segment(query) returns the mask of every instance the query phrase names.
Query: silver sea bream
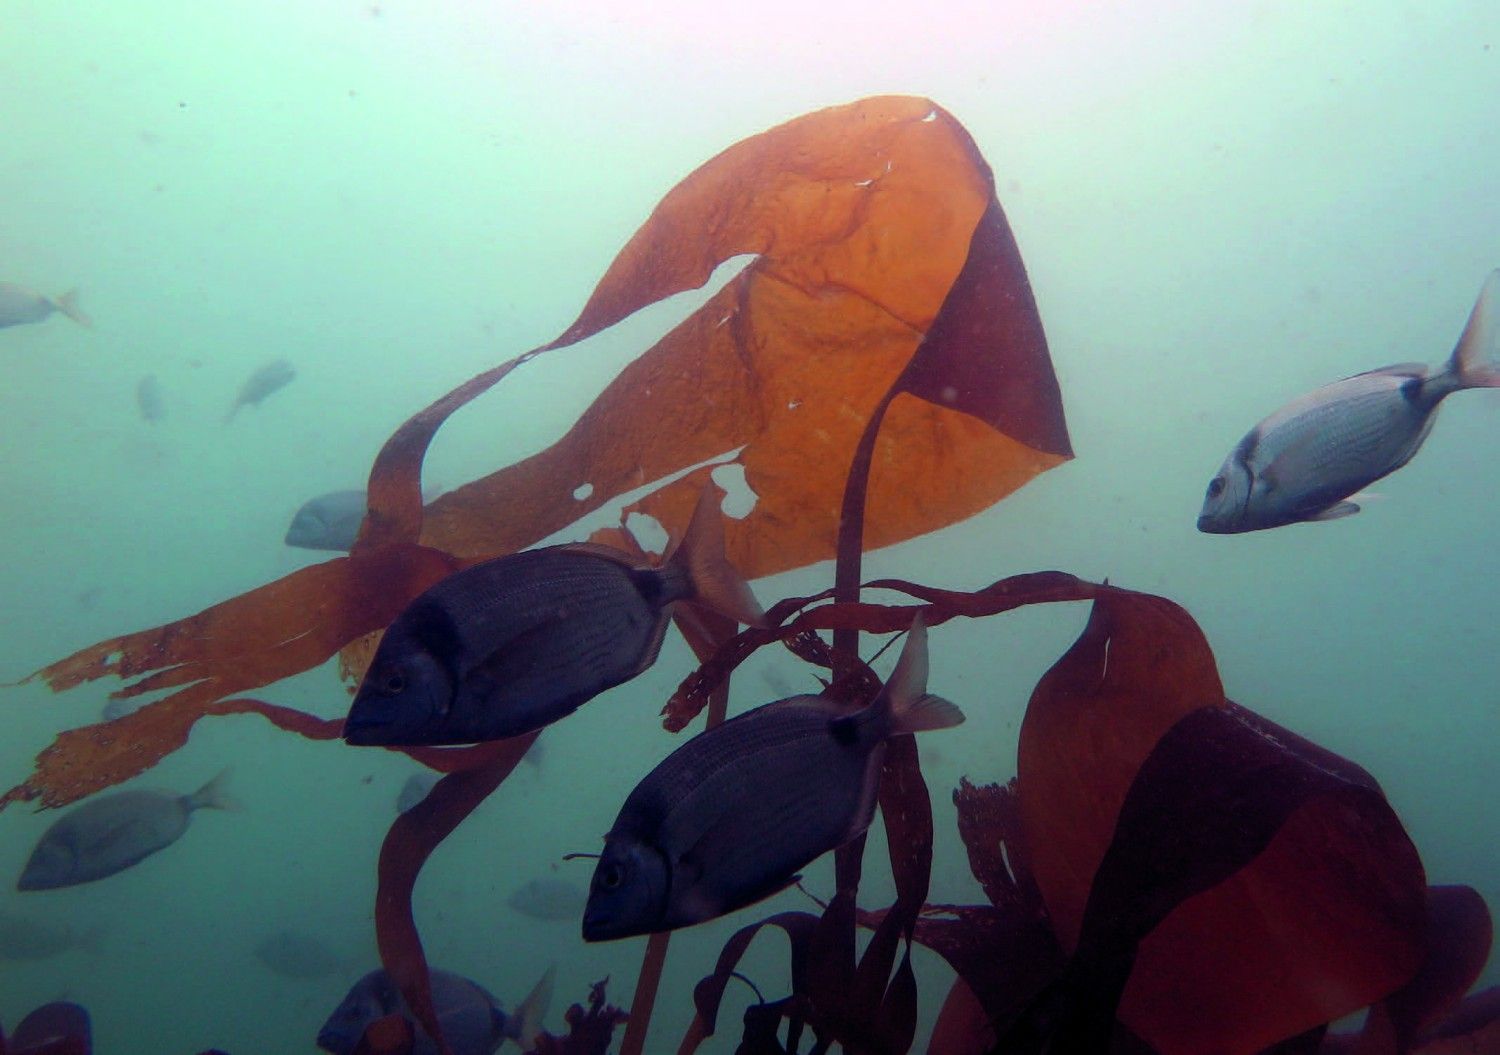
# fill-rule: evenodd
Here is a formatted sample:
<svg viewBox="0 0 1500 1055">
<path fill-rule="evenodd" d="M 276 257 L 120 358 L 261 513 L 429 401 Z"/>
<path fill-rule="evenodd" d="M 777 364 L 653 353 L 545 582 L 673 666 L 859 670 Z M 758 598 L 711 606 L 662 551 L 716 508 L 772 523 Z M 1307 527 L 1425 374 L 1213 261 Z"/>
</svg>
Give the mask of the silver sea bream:
<svg viewBox="0 0 1500 1055">
<path fill-rule="evenodd" d="M 1446 368 L 1431 374 L 1423 363 L 1397 364 L 1346 378 L 1305 394 L 1262 421 L 1239 442 L 1210 483 L 1197 523 L 1199 531 L 1220 534 L 1247 532 L 1300 522 L 1338 519 L 1359 512 L 1360 506 L 1350 499 L 1371 483 L 1401 468 L 1417 453 L 1433 425 L 1440 402 L 1452 393 L 1470 388 L 1500 387 L 1500 368 L 1494 364 L 1500 307 L 1500 269 L 1489 274 Z"/>
</svg>

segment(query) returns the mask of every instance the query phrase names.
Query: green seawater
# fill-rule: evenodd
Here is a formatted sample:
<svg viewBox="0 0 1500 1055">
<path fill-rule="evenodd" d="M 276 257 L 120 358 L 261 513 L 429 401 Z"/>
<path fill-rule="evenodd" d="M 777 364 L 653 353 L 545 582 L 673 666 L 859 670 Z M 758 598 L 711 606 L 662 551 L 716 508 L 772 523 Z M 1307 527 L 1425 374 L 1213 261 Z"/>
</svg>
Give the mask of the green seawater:
<svg viewBox="0 0 1500 1055">
<path fill-rule="evenodd" d="M 215 2 L 0 0 L 0 278 L 53 294 L 77 286 L 95 329 L 62 319 L 0 331 L 0 627 L 0 678 L 11 680 L 108 635 L 168 622 L 322 558 L 280 543 L 293 510 L 315 493 L 361 486 L 377 448 L 404 418 L 473 374 L 561 332 L 620 247 L 674 182 L 727 145 L 810 110 L 884 92 L 929 95 L 964 122 L 992 166 L 1046 326 L 1077 457 L 965 524 L 867 557 L 866 571 L 970 590 L 1007 574 L 1053 567 L 1167 595 L 1187 606 L 1208 633 L 1230 696 L 1367 767 L 1381 782 L 1424 857 L 1430 882 L 1469 883 L 1500 906 L 1494 754 L 1500 737 L 1500 552 L 1495 545 L 1500 394 L 1465 392 L 1449 401 L 1423 452 L 1353 519 L 1236 537 L 1200 536 L 1193 526 L 1206 481 L 1245 430 L 1285 400 L 1328 380 L 1396 361 L 1446 359 L 1486 272 L 1500 265 L 1500 9 L 1492 3 L 1019 3 L 536 4 L 398 0 Z M 201 721 L 188 744 L 138 782 L 188 792 L 228 765 L 243 813 L 199 813 L 181 842 L 109 881 L 21 896 L 12 882 L 52 815 L 13 805 L 0 816 L 0 909 L 106 929 L 103 951 L 0 963 L 0 1023 L 62 996 L 89 1007 L 99 1053 L 310 1053 L 318 1026 L 357 975 L 376 965 L 372 921 L 376 854 L 412 762 L 388 752 L 306 741 L 249 716 Z M 475 977 L 512 1005 L 554 961 L 560 974 L 549 1026 L 600 977 L 627 1007 L 645 942 L 584 946 L 573 925 L 519 917 L 504 901 L 525 880 L 554 874 L 586 885 L 593 864 L 560 855 L 597 849 L 626 792 L 680 740 L 662 731 L 655 713 L 693 662 L 674 633 L 655 668 L 546 731 L 543 765 L 521 768 L 433 856 L 415 901 L 431 963 Z M 981 901 L 954 828 L 951 787 L 1013 776 L 1017 730 L 1030 690 L 1082 627 L 1081 604 L 946 625 L 932 633 L 932 687 L 968 713 L 964 729 L 920 738 L 938 826 L 932 900 Z M 423 481 L 449 489 L 550 444 L 620 368 L 700 302 L 692 293 L 526 368 L 452 419 L 435 442 Z M 0 690 L 0 788 L 19 783 L 58 730 L 97 721 L 108 681 L 55 696 L 36 684 Z M 731 932 L 770 911 L 812 907 L 796 892 L 674 937 L 648 1051 L 673 1051 L 692 1016 L 689 994 Z M 311 981 L 275 976 L 252 955 L 257 941 L 281 928 L 317 935 L 349 968 Z M 735 677 L 732 711 L 814 685 L 790 659 L 767 654 Z M 331 666 L 263 690 L 264 698 L 335 717 L 348 699 Z M 295 383 L 223 424 L 242 378 L 278 356 L 296 364 Z M 787 991 L 785 943 L 763 937 L 741 968 L 769 994 Z M 934 955 L 918 949 L 923 1041 L 952 976 Z M 829 565 L 756 583 L 763 602 L 824 587 Z M 892 890 L 876 825 L 861 902 L 886 905 Z M 710 1052 L 732 1052 L 748 990 L 733 985 Z M 150 425 L 136 412 L 135 384 L 156 374 L 168 416 Z M 832 890 L 827 859 L 806 870 L 810 889 Z"/>
</svg>

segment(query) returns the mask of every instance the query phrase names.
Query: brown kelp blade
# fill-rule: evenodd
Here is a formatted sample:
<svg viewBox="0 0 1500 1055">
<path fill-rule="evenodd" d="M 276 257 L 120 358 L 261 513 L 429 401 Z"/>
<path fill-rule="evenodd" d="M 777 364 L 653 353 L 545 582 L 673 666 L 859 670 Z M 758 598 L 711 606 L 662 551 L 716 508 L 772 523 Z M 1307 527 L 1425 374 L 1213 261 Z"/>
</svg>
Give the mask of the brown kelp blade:
<svg viewBox="0 0 1500 1055">
<path fill-rule="evenodd" d="M 1227 737 L 1218 783 L 1206 780 L 1199 807 L 1219 806 L 1219 822 L 1273 835 L 1268 844 L 1227 878 L 1195 894 L 1206 875 L 1227 873 L 1234 855 L 1187 860 L 1174 883 L 1132 903 L 1137 935 L 1180 893 L 1185 895 L 1140 941 L 1119 1008 L 1119 1020 L 1164 1055 L 1209 1050 L 1251 1053 L 1377 1000 L 1410 978 L 1420 962 L 1423 878 L 1415 850 L 1373 782 L 1360 768 L 1225 700 L 1208 644 L 1187 613 L 1162 599 L 1111 589 L 1100 593 L 1088 626 L 1072 649 L 1041 679 L 1022 726 L 1018 784 L 1030 862 L 1059 936 L 1070 953 L 1081 949 L 1091 891 L 1131 888 L 1129 856 L 1146 836 L 1117 836 L 1127 796 L 1164 733 L 1189 717 L 1205 725 L 1202 739 L 1176 745 L 1185 766 Z M 1307 796 L 1275 823 L 1286 804 L 1235 768 L 1236 751 L 1252 762 L 1267 742 L 1278 746 L 1266 764 L 1285 774 L 1327 773 L 1338 787 Z M 1112 852 L 1111 879 L 1095 875 Z M 1127 942 L 1099 943 L 1114 957 Z M 1185 807 L 1164 794 L 1162 809 Z"/>
</svg>

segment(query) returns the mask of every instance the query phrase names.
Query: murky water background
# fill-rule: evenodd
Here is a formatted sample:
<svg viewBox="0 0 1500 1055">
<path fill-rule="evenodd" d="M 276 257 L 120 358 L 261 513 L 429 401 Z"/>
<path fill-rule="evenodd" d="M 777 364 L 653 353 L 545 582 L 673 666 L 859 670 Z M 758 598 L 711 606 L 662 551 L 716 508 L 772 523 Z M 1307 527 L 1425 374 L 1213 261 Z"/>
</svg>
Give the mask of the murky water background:
<svg viewBox="0 0 1500 1055">
<path fill-rule="evenodd" d="M 1380 779 L 1423 853 L 1431 882 L 1469 882 L 1500 906 L 1493 760 L 1500 727 L 1495 471 L 1500 395 L 1468 392 L 1450 401 L 1423 453 L 1353 520 L 1229 538 L 1198 535 L 1192 525 L 1206 480 L 1244 430 L 1284 400 L 1326 380 L 1393 361 L 1446 359 L 1485 273 L 1499 264 L 1500 16 L 1492 4 L 974 5 L 653 5 L 358 2 L 169 4 L 6 1 L 0 8 L 0 277 L 55 294 L 78 285 L 95 331 L 62 320 L 0 332 L 2 678 L 16 678 L 97 638 L 177 618 L 318 558 L 280 545 L 289 516 L 310 495 L 361 484 L 378 445 L 404 417 L 477 371 L 552 337 L 569 323 L 615 252 L 672 183 L 729 143 L 808 110 L 886 91 L 930 95 L 966 124 L 992 165 L 1046 324 L 1078 457 L 970 523 L 870 557 L 869 570 L 963 588 L 1046 566 L 1163 593 L 1187 605 L 1209 634 L 1231 696 L 1362 763 Z M 103 951 L 0 964 L 0 1021 L 64 994 L 91 1008 L 100 1052 L 307 1052 L 320 1020 L 374 958 L 371 916 L 376 851 L 411 763 L 385 752 L 309 743 L 251 717 L 209 720 L 143 783 L 189 791 L 229 764 L 242 814 L 199 813 L 181 843 L 108 882 L 24 897 L 9 888 L 50 816 L 14 807 L 0 817 L 0 909 L 106 929 Z M 573 925 L 519 917 L 504 901 L 526 879 L 556 874 L 586 884 L 591 862 L 559 863 L 563 852 L 596 849 L 624 794 L 675 743 L 653 716 L 690 661 L 674 637 L 654 670 L 547 731 L 543 765 L 523 768 L 438 851 L 417 890 L 417 910 L 434 964 L 474 976 L 513 1004 L 553 960 L 560 980 L 552 1017 L 606 973 L 616 1002 L 628 1002 L 644 941 L 584 948 Z M 945 793 L 959 778 L 1007 779 L 1027 693 L 1081 626 L 1083 608 L 1053 606 L 935 632 L 932 688 L 965 707 L 968 726 L 921 741 L 939 820 L 933 900 L 975 899 Z M 687 296 L 522 371 L 446 426 L 434 447 L 425 482 L 448 488 L 551 443 L 617 369 L 699 301 Z M 96 720 L 107 685 L 55 697 L 30 685 L 0 693 L 0 785 L 16 784 L 57 729 Z M 674 1047 L 691 1016 L 687 995 L 730 931 L 764 913 L 808 903 L 793 894 L 674 938 L 651 1050 Z M 281 928 L 313 933 L 350 966 L 341 974 L 300 982 L 270 973 L 251 949 Z M 294 385 L 222 425 L 242 377 L 276 356 L 297 365 Z M 265 698 L 334 716 L 348 697 L 327 669 L 266 690 Z M 734 708 L 811 686 L 805 674 L 767 660 L 736 679 Z M 766 991 L 784 991 L 784 946 L 765 938 L 745 967 Z M 827 566 L 756 584 L 764 602 L 823 585 Z M 152 426 L 137 416 L 135 384 L 156 374 L 168 416 Z M 928 955 L 917 963 L 929 1023 L 950 976 Z M 864 903 L 889 896 L 879 838 L 872 840 Z M 723 1022 L 733 1024 L 748 993 L 733 988 Z M 807 881 L 826 893 L 831 871 L 821 861 Z"/>
</svg>

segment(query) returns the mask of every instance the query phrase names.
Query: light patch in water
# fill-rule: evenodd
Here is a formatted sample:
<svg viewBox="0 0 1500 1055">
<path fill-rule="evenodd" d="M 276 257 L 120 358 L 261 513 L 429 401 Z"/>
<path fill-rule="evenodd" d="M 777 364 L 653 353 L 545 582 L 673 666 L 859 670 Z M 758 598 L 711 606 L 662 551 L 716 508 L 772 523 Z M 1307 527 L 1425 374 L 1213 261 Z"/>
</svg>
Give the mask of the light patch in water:
<svg viewBox="0 0 1500 1055">
<path fill-rule="evenodd" d="M 633 511 L 626 517 L 625 524 L 626 529 L 642 549 L 649 553 L 660 554 L 664 552 L 670 538 L 663 526 L 654 516 Z"/>
<path fill-rule="evenodd" d="M 592 483 L 586 482 L 573 489 L 572 496 L 576 501 L 584 501 L 592 496 L 594 489 Z"/>
<path fill-rule="evenodd" d="M 729 463 L 716 466 L 711 473 L 713 481 L 727 492 L 722 504 L 723 514 L 734 519 L 743 519 L 753 511 L 758 497 L 748 483 L 743 465 L 736 463 Z"/>
</svg>

